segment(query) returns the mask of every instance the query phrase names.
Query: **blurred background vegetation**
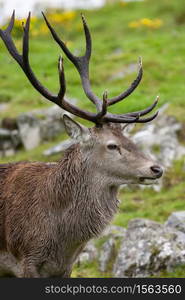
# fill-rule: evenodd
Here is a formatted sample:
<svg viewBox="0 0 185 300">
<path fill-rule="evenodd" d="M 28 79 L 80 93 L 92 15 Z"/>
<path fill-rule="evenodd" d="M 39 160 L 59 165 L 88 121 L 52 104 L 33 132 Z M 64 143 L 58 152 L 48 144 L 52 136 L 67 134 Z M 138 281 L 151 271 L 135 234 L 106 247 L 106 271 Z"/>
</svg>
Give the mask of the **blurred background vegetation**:
<svg viewBox="0 0 185 300">
<path fill-rule="evenodd" d="M 107 1 L 107 5 L 98 10 L 63 11 L 59 9 L 51 9 L 47 11 L 48 18 L 72 52 L 78 55 L 83 53 L 85 45 L 80 15 L 82 11 L 88 22 L 92 35 L 93 49 L 90 67 L 90 76 L 94 92 L 101 97 L 102 93 L 106 88 L 110 97 L 115 96 L 128 87 L 137 74 L 129 71 L 123 77 L 115 75 L 131 64 L 136 64 L 140 55 L 143 60 L 144 76 L 142 82 L 134 93 L 126 100 L 111 107 L 110 111 L 117 113 L 141 109 L 147 106 L 155 99 L 156 95 L 160 95 L 159 107 L 169 101 L 168 113 L 175 116 L 178 120 L 185 124 L 185 34 L 185 9 L 184 0 L 147 0 L 139 2 Z M 183 159 L 178 161 L 166 172 L 162 191 L 158 193 L 150 189 L 131 191 L 126 189 L 121 191 L 119 197 L 122 200 L 118 214 L 114 218 L 113 223 L 122 226 L 126 226 L 129 220 L 136 217 L 142 217 L 164 222 L 172 211 L 185 210 L 185 163 Z M 9 102 L 9 108 L 1 113 L 0 118 L 16 116 L 21 113 L 34 109 L 46 107 L 52 105 L 34 90 L 18 66 L 9 55 L 1 40 L 0 43 L 0 103 Z M 57 61 L 61 51 L 50 35 L 42 17 L 32 17 L 30 36 L 30 59 L 33 69 L 40 81 L 52 91 L 57 93 L 58 87 Z M 79 77 L 73 65 L 64 57 L 65 70 L 67 82 L 67 97 L 72 98 L 77 98 L 79 106 L 93 111 L 94 108 L 86 98 L 82 90 Z M 43 144 L 36 149 L 27 152 L 21 151 L 16 155 L 10 158 L 2 158 L 1 162 L 24 160 L 57 160 L 61 156 L 57 155 L 48 159 L 42 155 L 43 150 L 67 137 L 60 136 L 52 142 Z M 96 277 L 111 276 L 111 274 L 102 274 L 97 271 L 96 265 L 86 265 L 75 268 L 72 276 L 85 277 Z M 13 34 L 17 46 L 21 51 L 22 35 L 22 20 L 17 20 L 15 26 Z M 185 271 L 179 267 L 173 274 L 161 274 L 161 276 L 180 277 L 185 277 Z M 93 126 L 92 124 L 79 120 L 87 125 Z"/>
</svg>

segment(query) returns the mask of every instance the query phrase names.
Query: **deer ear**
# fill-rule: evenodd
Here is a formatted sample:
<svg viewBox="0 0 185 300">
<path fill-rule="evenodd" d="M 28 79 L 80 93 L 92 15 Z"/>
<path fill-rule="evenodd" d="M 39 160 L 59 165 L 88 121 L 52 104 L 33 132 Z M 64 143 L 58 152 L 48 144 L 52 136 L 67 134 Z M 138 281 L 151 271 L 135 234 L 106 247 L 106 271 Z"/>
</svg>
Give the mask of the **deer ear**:
<svg viewBox="0 0 185 300">
<path fill-rule="evenodd" d="M 67 133 L 72 139 L 76 139 L 79 142 L 85 141 L 89 140 L 90 136 L 89 129 L 84 126 L 78 123 L 65 114 L 63 116 L 63 120 L 65 128 Z"/>
<path fill-rule="evenodd" d="M 130 123 L 126 124 L 122 124 L 122 132 L 125 134 L 123 135 L 129 136 L 130 133 L 134 128 L 136 124 L 134 123 Z"/>
</svg>

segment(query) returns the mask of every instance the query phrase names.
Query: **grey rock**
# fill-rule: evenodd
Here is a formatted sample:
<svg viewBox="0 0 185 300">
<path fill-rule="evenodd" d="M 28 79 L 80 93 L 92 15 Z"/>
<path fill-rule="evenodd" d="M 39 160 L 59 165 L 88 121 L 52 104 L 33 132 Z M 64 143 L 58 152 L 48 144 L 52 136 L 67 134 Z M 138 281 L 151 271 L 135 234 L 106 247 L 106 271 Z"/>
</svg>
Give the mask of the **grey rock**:
<svg viewBox="0 0 185 300">
<path fill-rule="evenodd" d="M 58 105 L 53 105 L 48 108 L 40 109 L 35 109 L 30 112 L 32 114 L 37 117 L 51 118 L 54 119 L 62 119 L 62 116 L 65 114 L 69 115 L 72 119 L 74 117 L 73 115 L 59 107 Z M 77 103 L 77 99 L 73 99 L 75 98 L 71 99 L 65 99 L 69 102 L 73 104 L 75 104 Z"/>
<path fill-rule="evenodd" d="M 110 263 L 113 263 L 116 255 L 116 243 L 119 239 L 120 240 L 124 239 L 126 231 L 126 229 L 120 226 L 112 225 L 108 225 L 102 233 L 100 237 L 100 241 L 103 237 L 104 240 L 106 237 L 106 240 L 101 247 L 98 260 L 99 266 L 100 271 L 104 272 L 107 271 L 109 264 L 110 261 L 113 261 Z"/>
<path fill-rule="evenodd" d="M 164 170 L 172 166 L 174 160 L 179 159 L 185 155 L 185 147 L 179 143 L 178 134 L 182 127 L 182 124 L 177 121 L 175 117 L 166 115 L 165 112 L 168 107 L 168 103 L 160 108 L 159 116 L 151 123 L 145 124 L 139 131 L 132 135 L 129 134 L 131 138 L 138 146 L 142 150 L 155 161 L 159 162 L 161 166 L 162 166 Z M 156 191 L 160 191 L 162 187 L 162 182 L 163 178 L 161 178 L 156 182 L 155 182 L 150 186 Z M 140 188 L 146 188 L 148 187 L 140 184 Z"/>
<path fill-rule="evenodd" d="M 20 144 L 21 143 L 19 135 L 17 130 L 9 131 L 11 130 L 3 129 L 1 127 L 0 132 L 0 157 L 6 156 L 10 156 L 14 155 L 17 148 Z"/>
<path fill-rule="evenodd" d="M 101 272 L 103 272 L 107 271 L 108 265 L 115 252 L 115 240 L 114 238 L 110 238 L 104 243 L 100 252 L 99 259 L 98 258 L 99 264 L 99 268 Z"/>
<path fill-rule="evenodd" d="M 1 122 L 1 127 L 5 129 L 12 130 L 10 131 L 15 130 L 19 129 L 17 127 L 16 118 L 9 117 L 5 117 L 1 120 L 0 124 Z"/>
<path fill-rule="evenodd" d="M 3 151 L 5 151 L 12 148 L 13 146 L 12 142 L 9 138 L 9 140 L 8 139 L 1 141 L 0 139 L 0 149 Z"/>
<path fill-rule="evenodd" d="M 165 226 L 168 226 L 178 230 L 184 233 L 185 233 L 185 211 L 177 211 L 179 212 L 174 212 L 170 215 L 165 224 Z"/>
<path fill-rule="evenodd" d="M 28 114 L 24 114 L 20 115 L 17 119 L 18 129 L 19 127 L 19 133 L 23 144 L 26 150 L 30 150 L 38 146 L 41 142 L 41 131 L 40 122 L 34 115 L 30 113 Z"/>
<path fill-rule="evenodd" d="M 21 140 L 18 130 L 12 130 L 11 133 L 11 138 L 14 148 L 16 148 L 21 144 Z"/>
<path fill-rule="evenodd" d="M 90 262 L 96 259 L 98 255 L 97 247 L 96 249 L 94 242 L 95 244 L 94 240 L 90 240 L 92 241 L 89 241 L 85 247 L 82 252 L 77 259 L 76 263 L 89 262 Z"/>
<path fill-rule="evenodd" d="M 52 118 L 48 118 L 45 120 L 40 121 L 40 128 L 41 138 L 43 141 L 47 141 L 51 140 L 56 137 L 60 134 L 64 132 L 64 126 L 62 120 L 63 119 L 56 120 L 58 119 L 53 120 Z"/>
<path fill-rule="evenodd" d="M 43 155 L 48 156 L 53 155 L 55 154 L 64 152 L 65 150 L 75 143 L 76 142 L 70 139 L 69 139 L 67 140 L 66 140 L 62 142 L 55 146 L 48 149 L 43 152 Z"/>
<path fill-rule="evenodd" d="M 120 238 L 124 238 L 126 231 L 127 230 L 123 227 L 114 225 L 111 225 L 107 226 L 103 232 L 102 231 L 101 237 L 107 237 L 105 236 L 109 237 Z"/>
<path fill-rule="evenodd" d="M 109 225 L 104 231 L 99 238 L 100 242 L 102 238 L 106 238 L 106 240 L 103 244 L 100 249 L 98 248 L 100 247 L 96 246 L 97 240 L 97 239 L 89 241 L 77 259 L 76 263 L 90 262 L 96 260 L 98 260 L 99 266 L 101 271 L 104 272 L 106 271 L 110 260 L 115 253 L 115 244 L 117 239 L 122 239 L 124 236 L 126 229 L 122 227 L 113 225 Z"/>
<path fill-rule="evenodd" d="M 152 156 L 157 160 L 161 162 L 165 169 L 171 166 L 174 160 L 179 158 L 185 155 L 185 148 L 179 143 L 177 135 L 178 131 L 180 130 L 182 125 L 173 117 L 164 114 L 164 111 L 168 108 L 167 104 L 161 108 L 159 113 L 159 117 L 150 124 L 143 125 L 143 128 L 132 136 L 133 141 L 141 148 L 148 152 Z M 159 147 L 158 152 L 155 152 L 155 147 Z"/>
<path fill-rule="evenodd" d="M 38 146 L 42 142 L 51 140 L 60 134 L 64 132 L 63 115 L 66 114 L 73 118 L 74 116 L 62 109 L 56 105 L 50 107 L 45 109 L 34 110 L 28 113 L 22 114 L 18 116 L 15 120 L 15 124 L 18 131 L 13 128 L 4 129 L 6 128 L 0 128 L 0 156 L 9 156 L 14 155 L 18 145 L 22 144 L 26 150 L 30 150 Z M 68 147 L 72 143 L 68 141 L 59 145 L 58 145 L 53 149 L 46 151 L 46 155 L 50 155 L 50 152 L 57 153 Z M 71 99 L 67 100 L 74 104 L 78 101 L 75 99 Z"/>
<path fill-rule="evenodd" d="M 4 153 L 3 153 L 5 157 L 10 157 L 14 155 L 15 155 L 16 152 L 14 148 L 10 148 L 6 150 L 4 150 Z"/>
<path fill-rule="evenodd" d="M 74 118 L 75 117 L 58 106 L 54 105 L 46 109 L 34 110 L 31 112 L 34 116 L 40 120 L 41 139 L 44 141 L 52 140 L 54 138 L 65 131 L 63 121 L 63 115 L 66 114 L 72 118 Z M 74 99 L 67 100 L 71 103 L 74 104 L 78 101 L 75 99 Z"/>
<path fill-rule="evenodd" d="M 51 140 L 59 135 L 65 131 L 63 121 L 63 115 L 66 114 L 72 118 L 74 118 L 75 117 L 58 106 L 54 105 L 50 107 L 49 108 L 37 110 L 33 110 L 31 113 L 34 117 L 39 119 L 40 124 L 40 128 L 41 140 L 43 141 L 47 141 Z M 78 101 L 75 99 L 74 99 L 67 100 L 71 103 L 74 104 Z"/>
<path fill-rule="evenodd" d="M 119 252 L 113 269 L 113 273 L 115 277 L 147 277 L 158 274 L 160 271 L 165 270 L 170 271 L 176 266 L 181 264 L 185 264 L 185 234 L 181 232 L 153 221 L 142 219 L 132 219 L 129 223 L 126 235 L 119 250 Z"/>
<path fill-rule="evenodd" d="M 0 128 L 0 138 L 1 140 L 5 138 L 10 138 L 11 136 L 11 131 L 7 129 L 4 129 Z"/>
</svg>

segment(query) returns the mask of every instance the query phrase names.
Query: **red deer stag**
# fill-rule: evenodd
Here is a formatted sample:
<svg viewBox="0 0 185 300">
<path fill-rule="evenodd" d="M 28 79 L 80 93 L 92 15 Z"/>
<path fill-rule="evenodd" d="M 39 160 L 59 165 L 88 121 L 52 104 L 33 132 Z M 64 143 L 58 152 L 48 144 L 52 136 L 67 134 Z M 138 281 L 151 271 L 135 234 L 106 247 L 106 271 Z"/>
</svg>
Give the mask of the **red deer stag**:
<svg viewBox="0 0 185 300">
<path fill-rule="evenodd" d="M 40 162 L 24 162 L 4 164 L 0 164 L 0 270 L 1 276 L 31 277 L 52 277 L 56 276 L 69 277 L 75 260 L 86 244 L 88 240 L 99 235 L 115 214 L 118 205 L 117 194 L 119 186 L 125 183 L 144 183 L 148 180 L 155 180 L 163 174 L 162 168 L 141 152 L 137 148 L 123 133 L 123 124 L 132 123 L 143 123 L 151 121 L 156 117 L 158 113 L 146 118 L 141 117 L 153 110 L 157 103 L 157 98 L 154 103 L 144 110 L 122 114 L 114 114 L 107 112 L 107 107 L 122 100 L 131 94 L 138 85 L 142 77 L 142 69 L 141 60 L 139 64 L 139 71 L 137 77 L 126 91 L 113 98 L 109 98 L 106 91 L 103 95 L 102 100 L 92 92 L 89 77 L 89 62 L 91 54 L 91 35 L 85 20 L 82 16 L 86 42 L 86 50 L 85 55 L 78 57 L 72 54 L 57 34 L 43 14 L 46 23 L 53 37 L 79 72 L 84 92 L 96 107 L 97 112 L 95 113 L 80 109 L 72 104 L 64 98 L 66 88 L 63 61 L 60 56 L 58 64 L 60 88 L 58 94 L 54 95 L 39 82 L 31 68 L 28 55 L 29 51 L 29 37 L 30 13 L 24 27 L 23 40 L 23 51 L 21 56 L 17 50 L 11 36 L 11 32 L 14 25 L 14 12 L 8 27 L 0 31 L 0 35 L 12 57 L 16 60 L 35 89 L 44 97 L 74 115 L 94 123 L 94 127 L 86 128 L 65 115 L 63 119 L 68 135 L 76 141 L 65 153 L 59 162 L 51 164 Z"/>
</svg>

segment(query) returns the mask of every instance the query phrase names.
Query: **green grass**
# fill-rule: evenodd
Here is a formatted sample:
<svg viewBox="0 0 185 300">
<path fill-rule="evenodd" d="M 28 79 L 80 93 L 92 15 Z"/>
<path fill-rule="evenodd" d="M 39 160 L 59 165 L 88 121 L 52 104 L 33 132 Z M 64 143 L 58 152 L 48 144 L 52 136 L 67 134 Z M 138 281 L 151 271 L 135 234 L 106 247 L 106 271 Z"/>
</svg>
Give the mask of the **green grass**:
<svg viewBox="0 0 185 300">
<path fill-rule="evenodd" d="M 104 273 L 99 271 L 99 268 L 98 263 L 96 260 L 89 263 L 86 262 L 75 265 L 74 269 L 73 267 L 73 273 L 72 271 L 71 277 L 78 278 L 108 278 L 112 276 L 110 272 L 106 272 Z"/>
<path fill-rule="evenodd" d="M 181 265 L 183 266 L 179 266 L 175 267 L 173 271 L 165 272 L 167 271 L 161 272 L 162 273 L 158 276 L 161 276 L 158 278 L 184 278 L 185 276 L 185 271 L 184 273 L 185 265 Z"/>
<path fill-rule="evenodd" d="M 184 75 L 185 64 L 184 60 L 185 46 L 185 35 L 184 26 L 185 22 L 182 17 L 184 5 L 183 0 L 179 0 L 177 4 L 172 0 L 156 1 L 151 0 L 140 3 L 130 3 L 123 7 L 118 3 L 114 5 L 109 5 L 97 11 L 90 11 L 84 12 L 92 33 L 93 45 L 93 50 L 90 68 L 90 72 L 93 89 L 100 97 L 105 89 L 108 90 L 110 97 L 116 95 L 129 86 L 136 74 L 131 74 L 122 79 L 118 79 L 111 82 L 109 80 L 110 76 L 114 74 L 129 64 L 137 61 L 139 56 L 143 57 L 144 77 L 140 86 L 126 102 L 120 103 L 109 109 L 115 112 L 118 111 L 126 111 L 139 109 L 149 104 L 154 99 L 156 95 L 160 95 L 160 105 L 168 101 L 172 104 L 170 109 L 175 110 L 177 106 L 185 107 L 184 94 L 185 94 Z M 1 41 L 0 46 L 0 77 L 1 81 L 0 98 L 0 102 L 5 101 L 11 101 L 11 109 L 5 113 L 8 115 L 14 115 L 19 112 L 26 111 L 33 107 L 36 108 L 42 106 L 49 105 L 31 86 L 25 78 L 24 74 L 17 65 L 10 57 Z M 58 88 L 57 59 L 61 51 L 49 35 L 45 37 L 31 37 L 30 46 L 30 58 L 33 69 L 43 84 L 47 86 L 51 91 L 56 92 Z M 77 49 L 83 53 L 84 45 L 83 29 L 79 30 L 80 22 L 80 11 L 72 22 L 69 27 L 55 27 L 65 41 L 69 42 L 70 48 L 73 52 Z M 85 97 L 81 87 L 79 77 L 72 64 L 65 58 L 65 66 L 67 82 L 67 92 L 68 96 L 80 98 L 80 105 L 90 109 L 93 109 L 90 103 Z M 160 29 L 140 28 L 129 28 L 128 23 L 142 18 L 159 18 L 163 21 L 163 25 Z M 118 48 L 123 49 L 119 56 L 113 52 Z M 185 120 L 185 114 L 179 114 L 180 119 Z M 17 39 L 17 43 L 20 49 L 21 41 Z"/>
<path fill-rule="evenodd" d="M 185 59 L 185 12 L 183 0 L 150 0 L 142 2 L 129 3 L 123 7 L 119 3 L 108 5 L 99 10 L 84 12 L 92 33 L 93 45 L 93 50 L 90 67 L 90 74 L 93 91 L 100 97 L 107 88 L 110 97 L 117 95 L 129 86 L 135 77 L 136 73 L 130 74 L 121 79 L 110 80 L 109 78 L 130 64 L 137 62 L 139 55 L 143 58 L 144 76 L 141 84 L 128 99 L 111 107 L 110 111 L 117 113 L 140 109 L 150 104 L 156 96 L 160 95 L 159 107 L 166 102 L 170 103 L 168 111 L 180 120 L 185 123 L 185 86 L 184 81 Z M 172 211 L 185 210 L 185 182 L 184 160 L 182 159 L 173 166 L 164 176 L 164 186 L 161 192 L 157 193 L 150 189 L 140 190 L 132 190 L 126 189 L 121 191 L 119 197 L 121 201 L 120 208 L 112 223 L 126 227 L 129 220 L 136 217 L 149 218 L 163 223 Z M 2 42 L 0 40 L 0 102 L 8 102 L 10 106 L 8 110 L 1 113 L 0 118 L 7 116 L 15 116 L 20 113 L 28 111 L 32 109 L 45 107 L 51 104 L 41 96 L 33 89 L 16 63 L 9 55 Z M 35 73 L 43 84 L 52 92 L 57 93 L 58 88 L 57 60 L 61 50 L 48 34 L 48 36 L 30 37 L 30 61 Z M 79 77 L 73 65 L 65 57 L 65 70 L 67 82 L 67 96 L 79 99 L 78 105 L 84 109 L 95 110 L 84 94 L 81 86 Z M 69 45 L 71 51 L 79 50 L 83 54 L 84 46 L 84 40 L 79 11 L 68 27 L 56 27 L 57 31 Z M 47 158 L 42 155 L 43 151 L 63 139 L 64 135 L 59 137 L 50 143 L 46 143 L 29 152 L 20 151 L 16 156 L 1 159 L 1 162 L 24 160 L 34 160 L 47 161 L 59 159 L 60 155 Z M 111 277 L 111 273 L 101 274 L 96 263 L 77 265 L 73 272 L 73 277 Z M 142 18 L 160 18 L 163 22 L 163 26 L 157 29 L 143 28 L 129 28 L 128 23 Z M 172 273 L 161 273 L 161 276 L 185 277 L 185 272 L 183 268 L 178 268 Z M 20 50 L 21 39 L 15 39 Z M 118 48 L 122 50 L 119 54 L 115 52 Z M 82 121 L 82 123 L 90 124 Z"/>
</svg>

